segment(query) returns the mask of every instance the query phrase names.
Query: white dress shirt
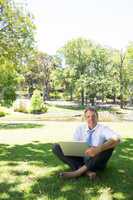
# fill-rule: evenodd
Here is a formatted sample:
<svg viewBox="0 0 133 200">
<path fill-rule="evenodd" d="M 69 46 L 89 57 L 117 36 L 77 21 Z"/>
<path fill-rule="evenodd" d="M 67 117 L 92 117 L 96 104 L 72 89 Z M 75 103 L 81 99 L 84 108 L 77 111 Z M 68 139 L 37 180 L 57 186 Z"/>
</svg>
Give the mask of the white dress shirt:
<svg viewBox="0 0 133 200">
<path fill-rule="evenodd" d="M 93 131 L 91 140 L 92 146 L 97 146 L 101 145 L 107 141 L 107 140 L 112 139 L 120 139 L 120 135 L 115 132 L 108 127 L 101 124 L 97 124 L 93 129 Z M 80 141 L 87 142 L 89 128 L 88 128 L 87 124 L 81 124 L 81 125 L 77 127 L 75 132 L 73 136 L 74 141 Z"/>
</svg>

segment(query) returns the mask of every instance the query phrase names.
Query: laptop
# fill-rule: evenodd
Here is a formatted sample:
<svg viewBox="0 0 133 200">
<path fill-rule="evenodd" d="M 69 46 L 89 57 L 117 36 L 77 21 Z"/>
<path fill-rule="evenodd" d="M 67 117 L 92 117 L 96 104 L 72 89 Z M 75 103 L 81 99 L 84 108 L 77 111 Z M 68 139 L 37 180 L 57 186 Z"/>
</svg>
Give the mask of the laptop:
<svg viewBox="0 0 133 200">
<path fill-rule="evenodd" d="M 64 154 L 64 155 L 69 156 L 83 156 L 81 157 L 85 156 L 85 150 L 90 146 L 85 142 L 72 141 L 70 142 L 59 142 L 59 143 Z"/>
</svg>

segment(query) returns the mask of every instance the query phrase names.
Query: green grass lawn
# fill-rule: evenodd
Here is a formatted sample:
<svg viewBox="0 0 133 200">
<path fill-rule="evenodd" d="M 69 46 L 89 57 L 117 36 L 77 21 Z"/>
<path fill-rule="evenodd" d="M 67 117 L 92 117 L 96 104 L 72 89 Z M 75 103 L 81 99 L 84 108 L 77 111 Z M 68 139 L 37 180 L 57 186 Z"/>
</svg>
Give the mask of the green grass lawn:
<svg viewBox="0 0 133 200">
<path fill-rule="evenodd" d="M 26 128 L 24 129 L 29 128 L 35 128 L 43 126 L 44 125 L 33 123 L 0 123 L 0 129 L 17 129 L 21 128 L 19 129 Z"/>
<path fill-rule="evenodd" d="M 0 142 L 1 140 L 0 149 L 0 200 L 57 200 L 99 200 L 133 200 L 133 124 L 129 122 L 117 123 L 106 123 L 115 130 L 121 132 L 123 139 L 121 143 L 116 149 L 105 171 L 99 174 L 102 179 L 92 182 L 86 177 L 81 177 L 77 179 L 69 180 L 63 180 L 57 177 L 60 171 L 69 170 L 69 168 L 55 157 L 51 151 L 52 143 L 61 140 L 67 140 L 71 139 L 73 131 L 79 122 L 45 122 L 43 126 L 31 128 L 29 127 L 25 128 L 19 124 L 18 128 L 5 129 L 3 127 L 0 132 Z"/>
</svg>

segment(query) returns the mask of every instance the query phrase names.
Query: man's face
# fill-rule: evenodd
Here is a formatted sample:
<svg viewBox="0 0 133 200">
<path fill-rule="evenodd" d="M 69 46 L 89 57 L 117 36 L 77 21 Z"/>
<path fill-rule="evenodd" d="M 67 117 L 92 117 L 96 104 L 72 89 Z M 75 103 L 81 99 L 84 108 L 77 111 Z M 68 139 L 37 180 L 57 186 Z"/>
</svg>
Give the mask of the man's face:
<svg viewBox="0 0 133 200">
<path fill-rule="evenodd" d="M 96 126 L 98 118 L 97 120 L 97 116 L 95 112 L 91 111 L 88 110 L 85 115 L 88 126 L 88 127 L 92 129 L 93 128 Z"/>
</svg>

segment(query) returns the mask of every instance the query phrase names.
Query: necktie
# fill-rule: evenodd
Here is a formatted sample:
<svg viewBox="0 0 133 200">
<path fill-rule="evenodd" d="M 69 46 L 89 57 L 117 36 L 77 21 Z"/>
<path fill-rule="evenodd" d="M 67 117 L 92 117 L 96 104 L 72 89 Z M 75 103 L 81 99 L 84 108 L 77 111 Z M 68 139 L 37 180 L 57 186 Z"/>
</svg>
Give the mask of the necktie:
<svg viewBox="0 0 133 200">
<path fill-rule="evenodd" d="M 91 146 L 92 146 L 92 135 L 95 130 L 93 128 L 92 130 L 90 129 L 88 130 L 87 131 L 88 134 L 87 139 L 87 144 Z"/>
<path fill-rule="evenodd" d="M 92 135 L 95 130 L 93 129 L 88 129 L 87 132 L 88 135 L 87 136 L 86 141 L 89 146 L 92 146 Z M 90 156 L 84 156 L 84 162 L 88 161 L 92 158 Z"/>
</svg>

